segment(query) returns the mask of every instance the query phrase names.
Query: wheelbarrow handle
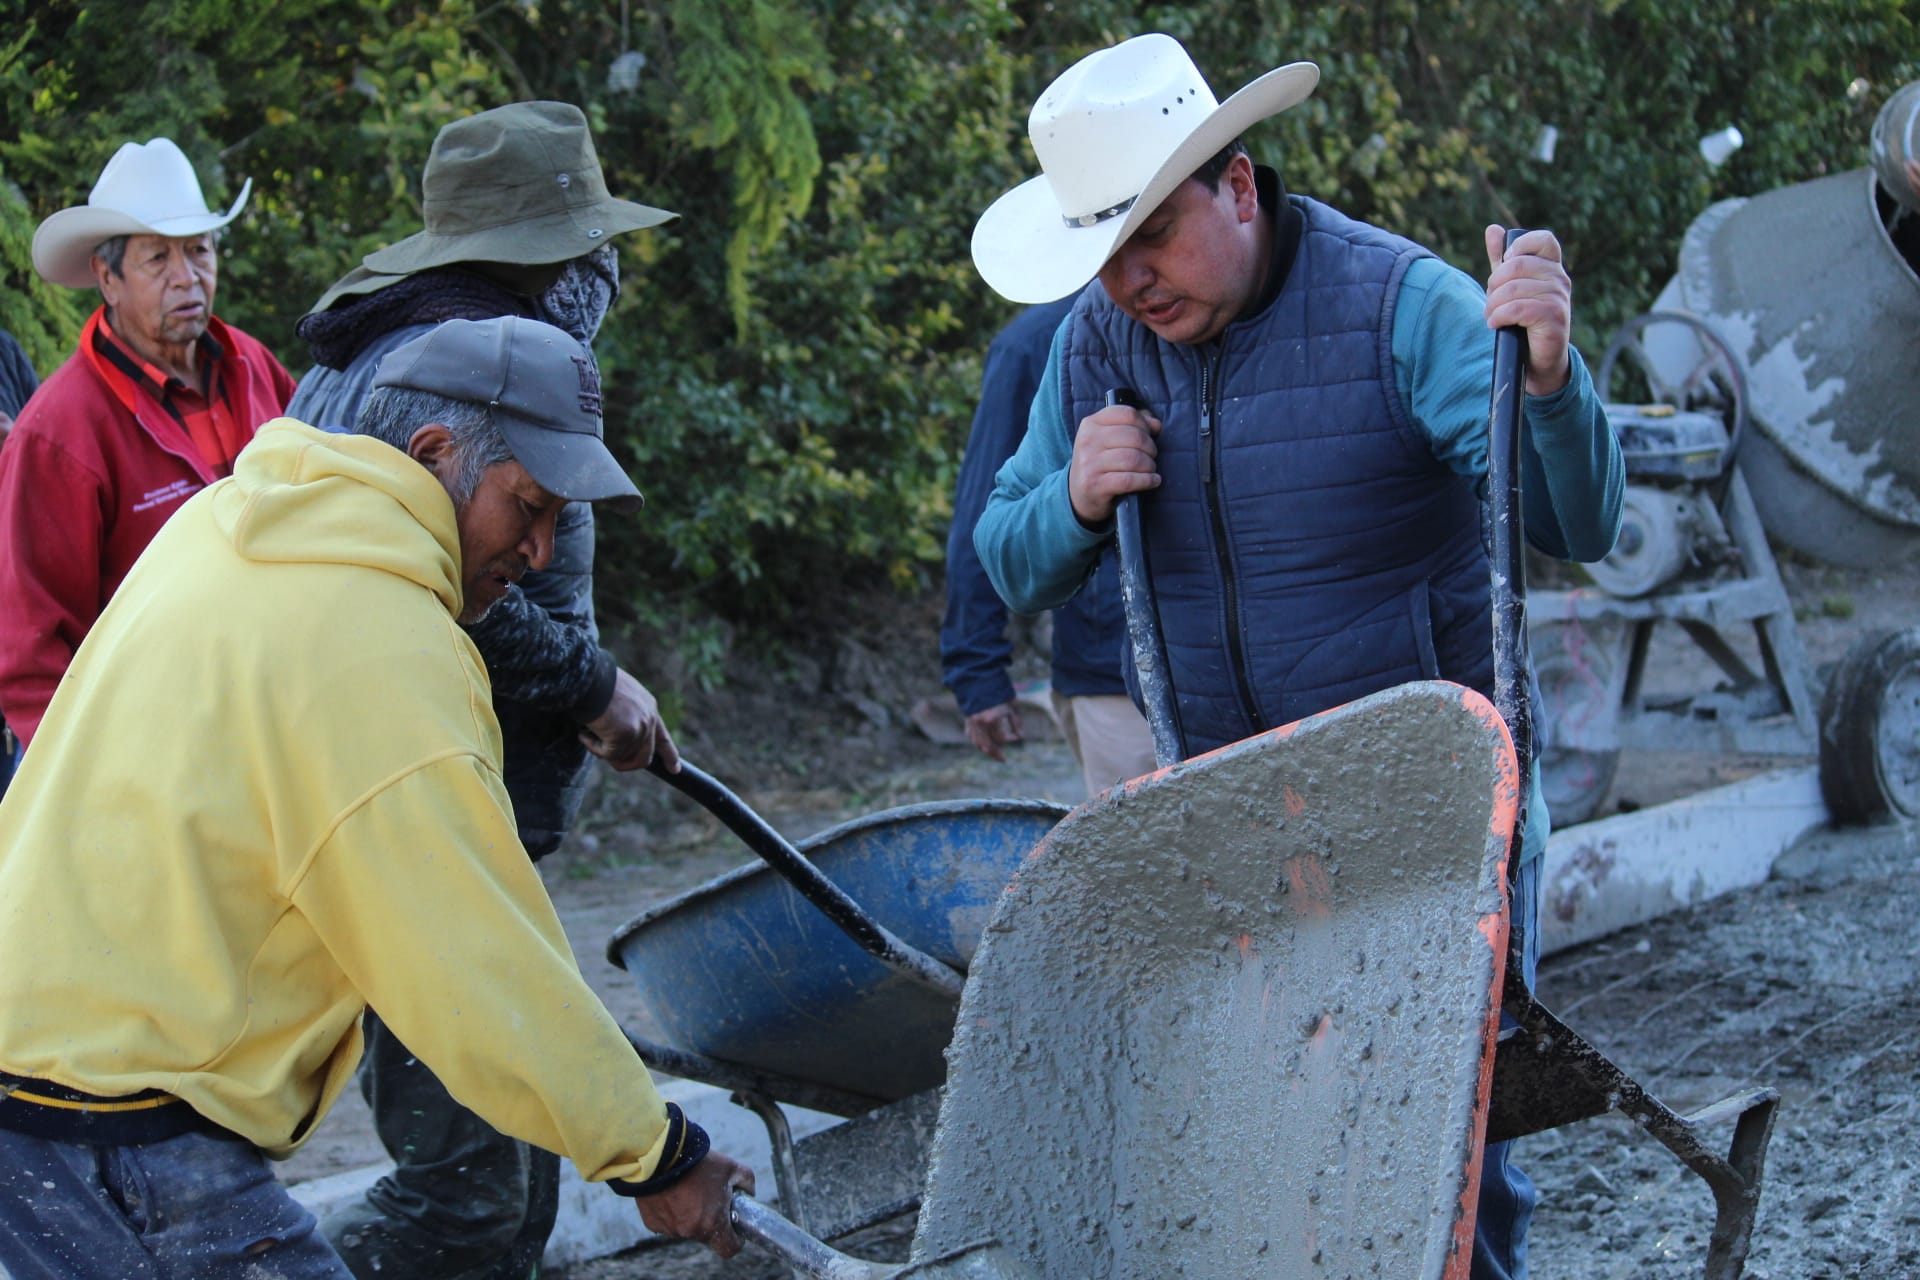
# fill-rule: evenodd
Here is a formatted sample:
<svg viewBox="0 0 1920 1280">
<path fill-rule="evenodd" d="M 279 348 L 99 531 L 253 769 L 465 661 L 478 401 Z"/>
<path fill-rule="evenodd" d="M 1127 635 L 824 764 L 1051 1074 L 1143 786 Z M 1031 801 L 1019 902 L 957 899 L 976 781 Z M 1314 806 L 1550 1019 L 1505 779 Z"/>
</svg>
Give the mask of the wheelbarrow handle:
<svg viewBox="0 0 1920 1280">
<path fill-rule="evenodd" d="M 1491 516 L 1492 599 L 1494 619 L 1495 704 L 1507 723 L 1523 778 L 1522 797 L 1533 750 L 1533 730 L 1529 695 L 1524 534 L 1520 460 L 1526 354 L 1524 331 L 1515 325 L 1495 331 L 1488 441 L 1488 481 Z M 1514 227 L 1505 233 L 1508 248 L 1524 231 Z"/>
<path fill-rule="evenodd" d="M 840 1252 L 814 1238 L 776 1211 L 737 1189 L 733 1194 L 731 1216 L 732 1225 L 740 1236 L 773 1254 L 800 1275 L 818 1280 L 885 1280 L 898 1274 L 903 1267 L 865 1261 Z"/>
<path fill-rule="evenodd" d="M 910 946 L 878 922 L 822 871 L 719 781 L 682 758 L 678 772 L 669 771 L 656 754 L 648 770 L 707 809 L 863 950 L 894 971 L 957 1001 L 964 983 L 963 975 L 950 966 Z"/>
<path fill-rule="evenodd" d="M 981 1241 L 938 1256 L 904 1264 L 887 1264 L 868 1261 L 844 1254 L 817 1240 L 768 1206 L 737 1190 L 733 1193 L 731 1221 L 737 1233 L 775 1255 L 798 1275 L 817 1280 L 1040 1280 L 1032 1267 L 992 1239 Z"/>
<path fill-rule="evenodd" d="M 1179 762 L 1186 755 L 1181 739 L 1166 652 L 1147 567 L 1138 493 L 1128 493 L 1120 498 L 1115 507 L 1116 539 L 1120 583 L 1133 660 L 1158 765 L 1163 768 Z M 1138 409 L 1144 407 L 1136 393 L 1129 388 L 1115 388 L 1106 392 L 1106 405 L 1124 405 Z"/>
<path fill-rule="evenodd" d="M 1508 883 L 1515 884 L 1523 853 L 1534 750 L 1526 608 L 1525 550 L 1520 466 L 1527 357 L 1524 330 L 1509 325 L 1495 332 L 1488 435 L 1487 476 L 1490 510 L 1490 544 L 1495 706 L 1508 727 L 1517 767 L 1518 801 L 1507 865 Z M 1524 942 L 1517 926 L 1510 936 L 1515 956 L 1520 954 Z M 1524 230 L 1512 227 L 1506 231 L 1505 247 L 1510 248 Z"/>
<path fill-rule="evenodd" d="M 1183 759 L 1167 665 L 1167 659 L 1145 563 L 1138 494 L 1126 494 L 1116 505 L 1116 529 L 1121 587 L 1133 658 L 1158 765 L 1164 768 Z"/>
</svg>

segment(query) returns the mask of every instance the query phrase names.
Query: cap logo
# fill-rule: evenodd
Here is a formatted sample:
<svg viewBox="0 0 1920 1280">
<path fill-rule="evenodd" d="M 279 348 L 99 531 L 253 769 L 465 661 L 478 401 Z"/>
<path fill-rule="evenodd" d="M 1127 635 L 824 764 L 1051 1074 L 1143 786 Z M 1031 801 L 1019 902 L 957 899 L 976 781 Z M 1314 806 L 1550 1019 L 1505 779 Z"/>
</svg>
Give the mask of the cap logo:
<svg viewBox="0 0 1920 1280">
<path fill-rule="evenodd" d="M 597 418 L 601 416 L 602 395 L 597 369 L 585 358 L 573 355 L 572 361 L 576 367 L 579 381 L 579 401 L 582 412 Z"/>
</svg>

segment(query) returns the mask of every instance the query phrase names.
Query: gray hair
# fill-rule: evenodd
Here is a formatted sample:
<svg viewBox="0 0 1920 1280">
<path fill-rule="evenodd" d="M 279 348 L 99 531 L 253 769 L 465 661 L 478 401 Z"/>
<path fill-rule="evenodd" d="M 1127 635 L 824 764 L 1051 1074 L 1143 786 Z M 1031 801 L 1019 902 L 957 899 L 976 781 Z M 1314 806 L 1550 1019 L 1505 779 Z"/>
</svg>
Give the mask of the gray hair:
<svg viewBox="0 0 1920 1280">
<path fill-rule="evenodd" d="M 396 386 L 371 389 L 365 399 L 353 428 L 354 433 L 373 437 L 405 452 L 415 432 L 430 423 L 445 426 L 452 435 L 455 449 L 455 474 L 449 491 L 457 506 L 470 500 L 487 468 L 515 459 L 488 406 L 454 400 L 437 394 Z"/>
<path fill-rule="evenodd" d="M 93 253 L 105 262 L 114 276 L 124 278 L 124 261 L 129 235 L 124 234 L 108 238 L 95 247 Z M 221 238 L 221 229 L 216 229 L 209 234 L 216 249 Z"/>
<path fill-rule="evenodd" d="M 129 236 L 124 234 L 112 237 L 100 243 L 94 250 L 94 254 L 104 260 L 112 274 L 118 277 L 124 277 L 123 264 Z"/>
</svg>

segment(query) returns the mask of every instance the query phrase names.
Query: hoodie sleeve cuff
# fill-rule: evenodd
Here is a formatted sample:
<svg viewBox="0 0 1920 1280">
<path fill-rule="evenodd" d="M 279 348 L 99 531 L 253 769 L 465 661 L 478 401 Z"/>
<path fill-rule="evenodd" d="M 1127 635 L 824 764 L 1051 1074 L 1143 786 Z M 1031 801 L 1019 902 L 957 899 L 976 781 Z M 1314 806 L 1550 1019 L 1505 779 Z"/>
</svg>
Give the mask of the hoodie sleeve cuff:
<svg viewBox="0 0 1920 1280">
<path fill-rule="evenodd" d="M 710 1149 L 710 1138 L 700 1126 L 687 1119 L 677 1103 L 667 1102 L 668 1128 L 661 1160 L 654 1174 L 645 1180 L 609 1179 L 606 1185 L 617 1194 L 628 1197 L 646 1197 L 665 1191 L 688 1173 L 706 1157 Z"/>
<path fill-rule="evenodd" d="M 569 716 L 579 724 L 588 724 L 602 715 L 610 704 L 615 689 L 618 667 L 611 653 L 604 648 L 599 648 L 594 657 L 592 674 L 587 691 L 569 711 Z"/>
</svg>

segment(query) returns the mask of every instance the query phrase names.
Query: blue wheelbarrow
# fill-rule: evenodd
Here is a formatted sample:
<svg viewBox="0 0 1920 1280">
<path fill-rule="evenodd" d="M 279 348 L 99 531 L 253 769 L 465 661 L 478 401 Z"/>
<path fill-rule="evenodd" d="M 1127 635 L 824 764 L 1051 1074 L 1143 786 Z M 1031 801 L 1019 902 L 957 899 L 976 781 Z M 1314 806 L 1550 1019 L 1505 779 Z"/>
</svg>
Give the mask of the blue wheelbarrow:
<svg viewBox="0 0 1920 1280">
<path fill-rule="evenodd" d="M 713 777 L 684 762 L 679 773 L 654 772 L 715 815 L 761 858 L 648 910 L 617 930 L 607 947 L 608 960 L 632 974 L 642 1000 L 639 1024 L 626 1032 L 649 1068 L 728 1090 L 764 1122 L 772 1145 L 780 1210 L 816 1237 L 834 1238 L 915 1209 L 964 979 L 996 903 L 1023 859 L 1069 810 L 1042 800 L 986 799 L 923 803 L 866 815 L 792 845 Z M 858 1119 L 794 1142 L 782 1104 Z"/>
</svg>

